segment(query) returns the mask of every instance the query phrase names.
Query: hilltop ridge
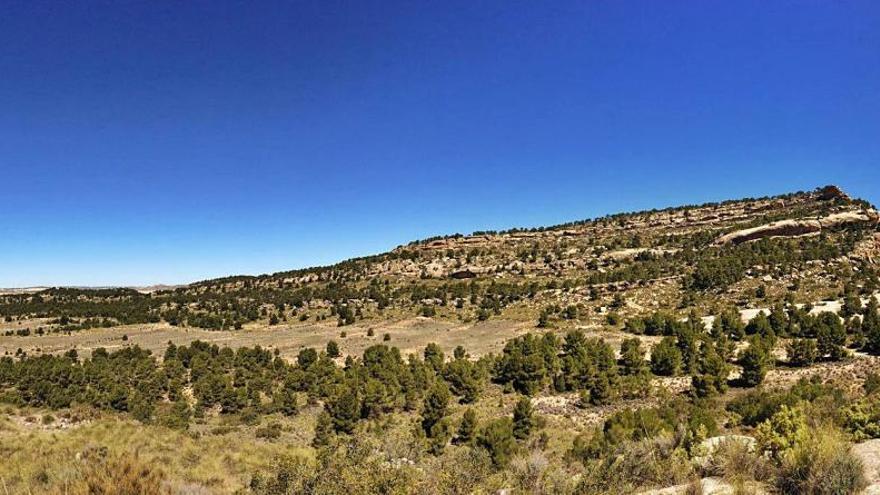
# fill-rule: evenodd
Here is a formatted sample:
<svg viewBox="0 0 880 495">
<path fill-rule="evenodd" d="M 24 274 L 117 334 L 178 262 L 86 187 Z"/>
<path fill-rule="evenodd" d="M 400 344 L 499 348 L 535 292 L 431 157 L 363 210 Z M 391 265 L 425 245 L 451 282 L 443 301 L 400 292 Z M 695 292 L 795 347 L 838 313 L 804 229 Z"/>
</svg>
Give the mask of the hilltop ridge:
<svg viewBox="0 0 880 495">
<path fill-rule="evenodd" d="M 281 321 L 322 321 L 329 317 L 343 326 L 361 320 L 384 320 L 419 314 L 467 321 L 500 318 L 535 321 L 544 312 L 560 313 L 559 308 L 578 307 L 580 324 L 599 324 L 607 319 L 634 315 L 660 306 L 705 309 L 724 302 L 736 302 L 746 291 L 793 292 L 812 299 L 846 284 L 874 284 L 875 261 L 878 255 L 877 212 L 867 201 L 851 198 L 835 185 L 810 191 L 618 214 L 546 227 L 435 237 L 407 243 L 385 253 L 346 260 L 333 265 L 252 276 L 230 276 L 172 288 L 156 287 L 150 291 L 55 289 L 0 297 L 0 313 L 10 316 L 62 316 L 86 318 L 97 324 L 164 322 L 207 328 L 236 328 L 251 324 L 275 324 Z M 853 280 L 842 280 L 839 270 L 856 271 Z"/>
</svg>

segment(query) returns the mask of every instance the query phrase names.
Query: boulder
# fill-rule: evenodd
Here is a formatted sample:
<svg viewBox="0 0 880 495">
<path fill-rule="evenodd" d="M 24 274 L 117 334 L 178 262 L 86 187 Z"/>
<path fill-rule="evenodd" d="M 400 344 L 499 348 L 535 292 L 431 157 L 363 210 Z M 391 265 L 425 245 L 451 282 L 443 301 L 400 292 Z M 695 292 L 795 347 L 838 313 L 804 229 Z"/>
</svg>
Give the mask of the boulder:
<svg viewBox="0 0 880 495">
<path fill-rule="evenodd" d="M 838 187 L 834 185 L 828 185 L 823 187 L 817 191 L 817 195 L 818 199 L 826 201 L 831 200 L 837 199 L 850 200 L 850 197 L 845 193 Z"/>
</svg>

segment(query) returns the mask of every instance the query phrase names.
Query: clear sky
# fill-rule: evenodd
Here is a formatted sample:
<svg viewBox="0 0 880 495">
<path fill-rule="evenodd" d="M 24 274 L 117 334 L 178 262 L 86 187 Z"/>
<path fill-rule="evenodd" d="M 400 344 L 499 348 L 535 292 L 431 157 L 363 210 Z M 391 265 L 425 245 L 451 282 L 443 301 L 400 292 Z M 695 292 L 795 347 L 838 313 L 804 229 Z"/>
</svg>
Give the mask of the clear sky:
<svg viewBox="0 0 880 495">
<path fill-rule="evenodd" d="M 300 1 L 73 1 L 5 0 L 0 3 L 0 287 L 40 285 L 124 285 L 185 282 L 231 274 L 262 273 L 315 265 L 383 251 L 416 238 L 482 229 L 545 225 L 622 211 L 787 192 L 832 183 L 875 203 L 880 199 L 880 1 L 858 1 L 653 1 Z"/>
</svg>

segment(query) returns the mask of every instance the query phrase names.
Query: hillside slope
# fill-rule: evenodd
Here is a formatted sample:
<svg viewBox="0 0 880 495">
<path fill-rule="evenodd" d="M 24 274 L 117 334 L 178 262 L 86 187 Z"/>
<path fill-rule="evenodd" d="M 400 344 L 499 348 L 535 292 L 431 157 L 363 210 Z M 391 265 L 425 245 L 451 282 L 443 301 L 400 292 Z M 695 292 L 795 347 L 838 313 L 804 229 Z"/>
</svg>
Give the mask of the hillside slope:
<svg viewBox="0 0 880 495">
<path fill-rule="evenodd" d="M 51 289 L 40 292 L 0 296 L 0 314 L 8 319 L 45 318 L 45 331 L 157 322 L 211 329 L 233 329 L 245 326 L 266 326 L 286 322 L 337 322 L 341 326 L 360 321 L 384 321 L 419 315 L 466 322 L 496 318 L 525 321 L 574 321 L 581 325 L 596 325 L 661 308 L 708 310 L 720 304 L 744 304 L 756 291 L 771 299 L 784 293 L 797 300 L 812 301 L 834 296 L 848 285 L 877 287 L 876 262 L 878 258 L 877 211 L 865 201 L 850 198 L 834 185 L 814 191 L 615 215 L 549 227 L 447 236 L 413 242 L 383 254 L 345 261 L 335 265 L 259 276 L 237 276 L 201 282 L 172 290 L 140 291 L 121 289 Z"/>
</svg>

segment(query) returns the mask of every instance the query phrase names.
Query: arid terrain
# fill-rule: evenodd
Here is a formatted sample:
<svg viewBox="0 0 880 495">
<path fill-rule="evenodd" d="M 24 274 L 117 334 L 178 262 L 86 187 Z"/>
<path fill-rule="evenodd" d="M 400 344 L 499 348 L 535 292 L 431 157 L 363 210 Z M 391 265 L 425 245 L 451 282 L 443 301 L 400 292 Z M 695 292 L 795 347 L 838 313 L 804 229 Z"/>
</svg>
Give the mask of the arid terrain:
<svg viewBox="0 0 880 495">
<path fill-rule="evenodd" d="M 878 313 L 880 237 L 877 209 L 832 185 L 812 191 L 614 215 L 548 227 L 444 236 L 404 244 L 384 254 L 344 261 L 335 265 L 256 276 L 237 276 L 174 287 L 6 289 L 0 298 L 0 452 L 0 493 L 90 493 L 90 486 L 128 484 L 138 493 L 701 493 L 878 493 L 877 459 L 880 454 L 880 317 Z M 833 478 L 844 488 L 824 489 L 820 480 Z"/>
</svg>

